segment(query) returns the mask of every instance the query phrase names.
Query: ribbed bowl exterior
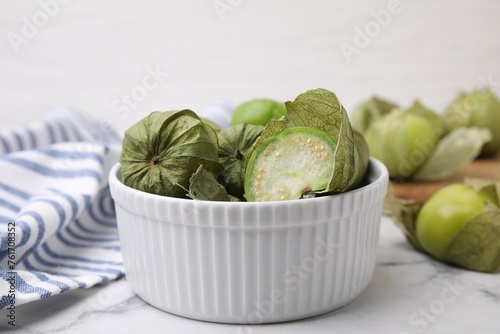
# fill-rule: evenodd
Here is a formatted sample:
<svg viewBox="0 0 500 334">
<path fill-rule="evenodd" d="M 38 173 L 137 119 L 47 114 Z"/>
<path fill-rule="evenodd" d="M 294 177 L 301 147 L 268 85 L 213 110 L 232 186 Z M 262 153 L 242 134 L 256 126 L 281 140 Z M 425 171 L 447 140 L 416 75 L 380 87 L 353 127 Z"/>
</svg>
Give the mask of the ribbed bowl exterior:
<svg viewBox="0 0 500 334">
<path fill-rule="evenodd" d="M 148 194 L 125 186 L 120 180 L 119 163 L 112 169 L 110 175 L 110 190 L 115 203 L 120 238 L 127 279 L 132 289 L 144 300 L 157 308 L 189 318 L 216 322 L 250 324 L 288 321 L 322 314 L 343 306 L 350 302 L 364 290 L 372 277 L 375 265 L 381 215 L 382 203 L 387 190 L 388 174 L 383 164 L 372 158 L 370 162 L 368 184 L 362 188 L 342 194 L 312 199 L 276 202 L 246 203 L 195 201 Z"/>
</svg>

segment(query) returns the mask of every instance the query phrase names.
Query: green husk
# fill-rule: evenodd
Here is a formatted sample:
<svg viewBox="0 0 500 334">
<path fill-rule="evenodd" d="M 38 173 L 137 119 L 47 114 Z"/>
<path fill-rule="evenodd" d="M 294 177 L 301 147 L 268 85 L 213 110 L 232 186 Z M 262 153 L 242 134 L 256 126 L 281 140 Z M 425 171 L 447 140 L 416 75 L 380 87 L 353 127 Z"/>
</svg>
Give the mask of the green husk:
<svg viewBox="0 0 500 334">
<path fill-rule="evenodd" d="M 446 131 L 449 132 L 458 127 L 478 127 L 488 129 L 492 136 L 491 140 L 484 144 L 481 154 L 488 155 L 494 154 L 500 150 L 500 101 L 492 91 L 487 89 L 473 91 L 469 93 L 461 93 L 446 109 L 443 116 L 446 126 Z"/>
<path fill-rule="evenodd" d="M 348 189 L 349 190 L 355 189 L 357 187 L 363 182 L 366 172 L 368 168 L 369 160 L 370 155 L 368 145 L 362 134 L 355 130 L 353 130 L 354 135 L 355 147 L 355 159 L 354 163 L 357 168 L 355 168 L 355 172 L 352 178 L 352 181 Z"/>
<path fill-rule="evenodd" d="M 409 179 L 426 161 L 432 154 L 437 146 L 442 129 L 429 120 L 418 112 L 411 109 L 406 110 L 396 109 L 387 114 L 373 123 L 366 133 L 365 137 L 369 147 L 371 155 L 380 160 L 387 166 L 389 173 L 392 178 L 402 180 Z"/>
<path fill-rule="evenodd" d="M 500 270 L 500 209 L 496 208 L 489 208 L 466 224 L 458 235 L 452 242 L 446 254 L 445 261 L 456 264 L 464 268 L 476 271 L 487 272 L 495 272 Z"/>
<path fill-rule="evenodd" d="M 394 109 L 384 116 L 380 116 L 372 122 L 365 133 L 372 155 L 385 163 L 392 178 L 399 180 L 435 181 L 447 178 L 460 169 L 471 162 L 479 155 L 484 144 L 490 141 L 492 137 L 486 129 L 472 128 L 457 128 L 445 135 L 445 120 L 419 101 L 415 101 L 411 107 L 405 110 Z"/>
<path fill-rule="evenodd" d="M 398 108 L 398 105 L 375 96 L 355 107 L 352 113 L 351 118 L 351 123 L 353 128 L 362 134 L 366 132 L 373 122 L 387 114 L 394 109 Z"/>
<path fill-rule="evenodd" d="M 265 126 L 263 126 L 244 123 L 224 129 L 218 134 L 219 144 L 218 154 L 220 163 L 224 169 L 218 179 L 222 185 L 224 185 L 228 193 L 242 200 L 244 199 L 245 160 L 248 152 L 254 143 L 261 134 Z"/>
<path fill-rule="evenodd" d="M 227 193 L 225 187 L 218 183 L 218 182 L 212 173 L 208 172 L 201 164 L 196 172 L 191 176 L 190 180 L 189 191 L 187 195 L 190 198 L 194 200 L 222 201 L 229 201 L 236 202 L 240 200 L 233 196 L 232 196 Z"/>
<path fill-rule="evenodd" d="M 418 214 L 423 205 L 424 204 L 416 200 L 396 198 L 394 195 L 392 185 L 389 185 L 388 193 L 384 202 L 384 213 L 391 215 L 395 224 L 404 234 L 409 243 L 416 249 L 423 252 L 423 249 L 420 244 L 416 235 L 416 223 Z"/>
<path fill-rule="evenodd" d="M 487 129 L 473 128 L 457 128 L 440 140 L 436 149 L 433 153 L 419 169 L 412 175 L 412 179 L 420 181 L 428 181 L 441 180 L 447 178 L 460 169 L 470 163 L 479 155 L 484 144 L 491 140 L 491 134 Z"/>
<path fill-rule="evenodd" d="M 220 126 L 216 123 L 208 118 L 200 117 L 200 118 L 204 123 L 208 125 L 218 134 L 222 130 Z"/>
<path fill-rule="evenodd" d="M 176 197 L 185 198 L 191 176 L 202 164 L 211 173 L 216 175 L 223 169 L 218 162 L 217 136 L 213 129 L 205 123 L 191 110 L 180 110 L 182 111 L 153 112 L 127 130 L 122 144 L 122 153 L 120 158 L 123 181 L 126 185 L 139 190 L 155 194 Z"/>
<path fill-rule="evenodd" d="M 363 174 L 367 171 L 358 171 L 355 169 L 363 169 L 363 164 L 355 164 L 356 149 L 354 138 L 354 134 L 346 111 L 334 93 L 322 88 L 308 91 L 300 95 L 292 102 L 285 102 L 288 112 L 286 117 L 287 127 L 296 127 L 300 126 L 311 127 L 324 131 L 332 136 L 338 142 L 334 154 L 334 166 L 332 175 L 326 189 L 314 191 L 318 194 L 331 193 L 337 193 L 345 191 L 350 187 L 356 187 L 355 183 L 358 174 Z"/>
<path fill-rule="evenodd" d="M 408 112 L 422 117 L 426 119 L 433 124 L 435 128 L 439 129 L 439 136 L 441 137 L 444 133 L 445 123 L 441 116 L 429 108 L 424 105 L 417 99 L 413 104 L 407 111 Z"/>
<path fill-rule="evenodd" d="M 445 256 L 445 262 L 451 263 L 466 269 L 490 273 L 500 271 L 500 208 L 497 206 L 500 201 L 500 180 L 471 179 L 467 179 L 463 182 L 473 187 L 477 192 L 482 191 L 488 192 L 497 203 L 487 202 L 486 208 L 483 212 L 472 219 L 466 224 L 452 242 L 449 247 Z M 395 224 L 402 231 L 409 242 L 416 250 L 424 252 L 423 248 L 421 247 L 416 234 L 416 223 L 418 215 L 424 203 L 413 200 L 402 199 L 394 197 L 393 193 L 389 191 L 384 205 L 384 212 L 392 215 Z"/>
</svg>

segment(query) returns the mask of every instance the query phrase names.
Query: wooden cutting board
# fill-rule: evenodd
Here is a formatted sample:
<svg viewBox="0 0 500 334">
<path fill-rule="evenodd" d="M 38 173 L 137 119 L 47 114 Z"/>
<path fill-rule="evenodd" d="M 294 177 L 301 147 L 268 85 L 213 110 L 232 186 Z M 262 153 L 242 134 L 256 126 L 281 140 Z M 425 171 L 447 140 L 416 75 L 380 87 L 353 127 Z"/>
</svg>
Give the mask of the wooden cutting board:
<svg viewBox="0 0 500 334">
<path fill-rule="evenodd" d="M 415 199 L 422 202 L 427 200 L 431 195 L 444 186 L 454 183 L 461 183 L 466 177 L 473 178 L 500 179 L 500 153 L 493 157 L 477 159 L 469 165 L 463 168 L 447 179 L 434 182 L 403 182 L 405 183 L 392 182 L 394 190 L 394 195 L 399 198 L 411 199 Z"/>
</svg>

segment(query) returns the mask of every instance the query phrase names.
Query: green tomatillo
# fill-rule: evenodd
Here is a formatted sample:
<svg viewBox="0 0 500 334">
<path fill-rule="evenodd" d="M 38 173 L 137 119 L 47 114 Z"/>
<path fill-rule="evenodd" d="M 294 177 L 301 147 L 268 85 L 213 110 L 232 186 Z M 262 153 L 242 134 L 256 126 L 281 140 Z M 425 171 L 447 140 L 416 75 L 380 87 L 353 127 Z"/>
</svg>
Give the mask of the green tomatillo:
<svg viewBox="0 0 500 334">
<path fill-rule="evenodd" d="M 302 93 L 293 101 L 286 102 L 287 114 L 278 120 L 270 120 L 248 153 L 245 176 L 245 197 L 250 201 L 266 201 L 308 198 L 344 192 L 358 187 L 362 184 L 368 165 L 369 151 L 362 135 L 353 130 L 346 111 L 334 93 L 325 89 L 319 88 Z"/>
<path fill-rule="evenodd" d="M 466 179 L 464 184 L 454 184 L 446 186 L 437 191 L 424 203 L 414 200 L 402 199 L 389 195 L 385 209 L 391 212 L 395 223 L 403 232 L 412 246 L 431 255 L 438 260 L 454 264 L 467 269 L 484 272 L 496 272 L 500 270 L 500 211 L 499 205 L 500 197 L 500 182 L 480 179 Z"/>
<path fill-rule="evenodd" d="M 387 167 L 392 178 L 398 180 L 432 181 L 445 179 L 474 160 L 479 155 L 484 144 L 490 140 L 491 136 L 488 130 L 474 127 L 466 128 L 457 128 L 445 134 L 445 123 L 441 117 L 418 101 L 415 101 L 409 109 L 394 109 L 385 115 L 369 118 L 373 122 L 367 126 L 365 134 L 372 155 L 382 161 Z"/>
<path fill-rule="evenodd" d="M 485 210 L 487 201 L 493 202 L 494 200 L 491 195 L 485 192 L 476 192 L 472 187 L 462 184 L 455 184 L 443 188 L 434 194 L 424 205 L 418 215 L 416 223 L 416 234 L 422 248 L 435 257 L 440 260 L 445 260 L 447 251 L 453 241 L 460 232 L 464 225 Z"/>
<path fill-rule="evenodd" d="M 256 140 L 261 134 L 264 128 L 263 126 L 244 123 L 224 129 L 218 134 L 219 144 L 218 155 L 219 153 L 219 161 L 224 169 L 218 178 L 219 182 L 225 187 L 228 193 L 242 200 L 244 199 L 244 187 L 245 167 L 247 154 Z"/>
<path fill-rule="evenodd" d="M 122 179 L 126 185 L 139 190 L 155 194 L 183 198 L 187 197 L 190 178 L 202 164 L 209 173 L 216 175 L 223 169 L 218 161 L 218 151 L 217 136 L 212 127 L 204 122 L 192 111 L 187 109 L 179 111 L 154 112 L 138 122 L 126 130 L 122 145 L 122 153 L 120 158 Z"/>
<path fill-rule="evenodd" d="M 363 134 L 366 132 L 373 122 L 387 114 L 394 109 L 399 108 L 396 104 L 378 97 L 374 96 L 368 100 L 356 106 L 353 111 L 351 117 L 351 122 L 354 129 Z"/>
<path fill-rule="evenodd" d="M 387 166 L 390 176 L 396 179 L 406 179 L 411 177 L 426 161 L 429 156 L 433 153 L 437 146 L 441 132 L 440 128 L 423 116 L 410 110 L 406 110 L 396 109 L 375 121 L 368 129 L 365 135 L 372 156 L 380 160 Z"/>
<path fill-rule="evenodd" d="M 476 127 L 490 130 L 491 137 L 489 141 L 484 144 L 481 154 L 490 155 L 494 154 L 500 150 L 500 100 L 489 90 L 478 90 L 470 93 L 464 93 L 457 97 L 446 109 L 443 116 L 446 123 L 446 129 L 449 131 L 461 127 Z"/>
<path fill-rule="evenodd" d="M 266 125 L 270 119 L 278 119 L 287 113 L 284 103 L 269 99 L 255 99 L 243 103 L 236 107 L 232 116 L 231 125 L 235 125 L 244 123 L 256 125 Z"/>
<path fill-rule="evenodd" d="M 334 155 L 336 144 L 335 139 L 323 131 L 308 127 L 292 127 L 283 131 L 278 135 L 269 138 L 262 142 L 252 155 L 249 161 L 245 178 L 245 195 L 248 201 L 268 201 L 298 199 L 309 192 L 326 189 L 333 170 Z"/>
</svg>

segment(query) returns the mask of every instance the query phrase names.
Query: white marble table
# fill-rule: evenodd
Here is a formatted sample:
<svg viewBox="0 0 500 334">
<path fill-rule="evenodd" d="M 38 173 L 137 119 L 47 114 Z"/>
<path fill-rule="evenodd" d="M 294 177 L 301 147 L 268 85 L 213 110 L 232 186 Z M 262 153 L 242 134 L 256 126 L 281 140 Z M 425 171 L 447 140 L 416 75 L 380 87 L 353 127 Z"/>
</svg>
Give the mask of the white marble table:
<svg viewBox="0 0 500 334">
<path fill-rule="evenodd" d="M 305 333 L 392 333 L 396 334 L 411 333 L 500 333 L 500 274 L 486 274 L 467 271 L 439 263 L 413 250 L 389 218 L 383 216 L 377 262 L 373 279 L 366 290 L 355 301 L 343 308 L 314 318 L 285 323 L 253 326 L 216 324 L 187 319 L 163 312 L 145 303 L 132 292 L 125 279 L 95 287 L 88 290 L 74 291 L 45 300 L 19 306 L 17 312 L 17 332 L 28 333 L 56 333 L 60 334 L 95 333 L 217 333 L 225 334 L 260 333 L 284 334 Z M 0 311 L 0 331 L 6 330 L 5 311 Z"/>
</svg>

